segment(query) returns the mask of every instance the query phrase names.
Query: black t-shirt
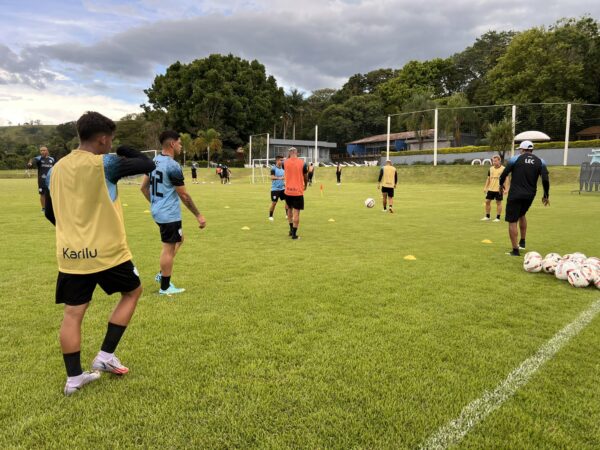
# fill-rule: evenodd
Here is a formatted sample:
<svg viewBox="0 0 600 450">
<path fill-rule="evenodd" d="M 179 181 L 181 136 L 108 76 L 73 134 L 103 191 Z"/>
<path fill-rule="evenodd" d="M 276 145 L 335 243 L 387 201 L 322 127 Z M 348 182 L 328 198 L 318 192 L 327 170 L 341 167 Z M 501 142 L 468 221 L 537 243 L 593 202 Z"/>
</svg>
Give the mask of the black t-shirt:
<svg viewBox="0 0 600 450">
<path fill-rule="evenodd" d="M 55 162 L 54 158 L 49 156 L 47 157 L 38 156 L 34 158 L 34 164 L 36 165 L 38 172 L 38 184 L 40 187 L 45 186 L 45 180 L 49 171 L 53 166 Z"/>
<path fill-rule="evenodd" d="M 509 200 L 525 200 L 532 199 L 536 196 L 538 180 L 541 176 L 544 188 L 544 195 L 548 197 L 549 191 L 549 173 L 544 161 L 528 151 L 527 152 L 510 159 L 505 169 L 500 177 L 500 184 L 502 187 L 508 175 L 512 174 L 509 193 Z"/>
</svg>

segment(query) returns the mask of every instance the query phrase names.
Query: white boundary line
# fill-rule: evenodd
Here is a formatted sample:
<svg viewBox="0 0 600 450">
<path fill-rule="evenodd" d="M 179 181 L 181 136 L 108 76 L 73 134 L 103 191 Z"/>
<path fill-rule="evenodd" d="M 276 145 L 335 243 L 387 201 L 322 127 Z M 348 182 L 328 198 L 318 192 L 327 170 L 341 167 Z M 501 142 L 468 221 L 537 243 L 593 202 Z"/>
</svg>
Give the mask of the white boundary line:
<svg viewBox="0 0 600 450">
<path fill-rule="evenodd" d="M 520 388 L 525 385 L 541 366 L 549 360 L 567 343 L 584 329 L 595 317 L 600 311 L 600 300 L 596 300 L 587 310 L 582 313 L 572 322 L 566 326 L 540 348 L 534 355 L 527 359 L 511 372 L 506 379 L 493 390 L 485 392 L 482 397 L 473 401 L 464 408 L 459 416 L 442 427 L 423 444 L 420 449 L 445 449 L 459 443 L 473 427 L 483 420 L 491 413 L 497 409 Z"/>
</svg>

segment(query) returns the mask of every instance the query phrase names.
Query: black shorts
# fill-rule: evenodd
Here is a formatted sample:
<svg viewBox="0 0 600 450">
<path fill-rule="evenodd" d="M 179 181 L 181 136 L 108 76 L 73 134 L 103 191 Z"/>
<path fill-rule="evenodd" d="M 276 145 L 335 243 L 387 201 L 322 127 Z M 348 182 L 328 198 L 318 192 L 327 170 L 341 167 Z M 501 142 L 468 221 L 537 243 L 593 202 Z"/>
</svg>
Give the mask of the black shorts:
<svg viewBox="0 0 600 450">
<path fill-rule="evenodd" d="M 302 210 L 304 209 L 304 196 L 293 196 L 287 195 L 286 197 L 285 195 L 285 200 L 288 207 L 293 209 Z"/>
<path fill-rule="evenodd" d="M 192 178 L 195 178 L 193 179 L 197 178 L 197 172 L 196 170 L 192 170 L 191 173 Z"/>
<path fill-rule="evenodd" d="M 505 217 L 505 221 L 511 223 L 518 222 L 519 218 L 525 216 L 531 205 L 534 199 L 511 199 L 509 195 L 506 206 Z"/>
<path fill-rule="evenodd" d="M 393 198 L 394 196 L 394 188 L 386 187 L 382 187 L 381 190 L 381 192 L 386 194 L 389 196 L 387 197 Z"/>
<path fill-rule="evenodd" d="M 164 243 L 177 243 L 182 241 L 183 232 L 182 229 L 182 221 L 176 221 L 178 222 L 164 223 L 165 224 L 157 223 L 159 227 L 161 236 L 161 241 Z"/>
<path fill-rule="evenodd" d="M 285 201 L 286 198 L 284 190 L 281 190 L 277 191 L 271 191 L 271 200 L 276 203 L 279 200 Z"/>
<path fill-rule="evenodd" d="M 501 201 L 503 200 L 503 196 L 501 192 L 488 191 L 486 195 L 486 200 L 492 200 Z"/>
<path fill-rule="evenodd" d="M 48 191 L 47 187 L 45 186 L 39 186 L 38 189 L 39 194 L 41 195 L 45 195 Z"/>
<path fill-rule="evenodd" d="M 314 172 L 308 172 L 308 179 L 311 180 L 313 179 Z"/>
<path fill-rule="evenodd" d="M 97 284 L 109 295 L 118 292 L 129 292 L 134 290 L 141 285 L 138 272 L 131 259 L 119 265 L 103 271 L 91 274 L 72 274 L 59 272 L 57 279 L 56 290 L 56 304 L 63 303 L 74 306 L 87 303 L 92 300 L 92 296 Z"/>
</svg>

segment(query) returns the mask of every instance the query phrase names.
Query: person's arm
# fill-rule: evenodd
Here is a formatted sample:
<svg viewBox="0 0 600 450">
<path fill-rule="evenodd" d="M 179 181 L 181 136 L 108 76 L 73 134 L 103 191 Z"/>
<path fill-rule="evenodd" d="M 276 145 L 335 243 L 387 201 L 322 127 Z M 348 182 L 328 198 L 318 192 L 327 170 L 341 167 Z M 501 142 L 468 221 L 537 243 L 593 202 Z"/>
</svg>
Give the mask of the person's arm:
<svg viewBox="0 0 600 450">
<path fill-rule="evenodd" d="M 507 190 L 504 186 L 504 184 L 508 176 L 512 173 L 514 165 L 516 158 L 511 158 L 508 163 L 501 175 L 499 179 L 499 184 L 500 192 L 506 192 Z"/>
<path fill-rule="evenodd" d="M 188 209 L 196 218 L 198 222 L 200 229 L 205 228 L 206 224 L 206 221 L 204 217 L 199 211 L 189 194 L 186 190 L 185 185 L 177 186 L 175 188 L 178 195 L 181 200 Z"/>
<path fill-rule="evenodd" d="M 52 168 L 48 173 L 45 181 L 46 185 L 44 211 L 45 216 L 52 224 L 56 226 L 56 221 L 53 209 L 53 206 L 49 188 L 50 182 L 50 178 L 52 174 Z"/>
<path fill-rule="evenodd" d="M 150 190 L 150 179 L 148 175 L 144 175 L 141 185 L 140 189 L 142 193 L 149 203 L 150 201 L 151 203 Z"/>
<path fill-rule="evenodd" d="M 271 180 L 282 180 L 285 178 L 283 177 L 277 177 L 275 174 L 275 169 L 271 169 Z"/>
<path fill-rule="evenodd" d="M 394 187 L 395 189 L 397 184 L 398 178 L 398 174 L 396 170 L 395 175 Z"/>
<path fill-rule="evenodd" d="M 383 175 L 383 168 L 381 168 L 380 171 L 378 179 L 377 189 L 380 189 L 380 185 Z"/>
<path fill-rule="evenodd" d="M 304 164 L 303 167 L 303 174 L 304 184 L 304 188 L 306 191 L 308 184 L 308 168 L 306 164 Z"/>
<path fill-rule="evenodd" d="M 486 181 L 484 187 L 484 192 L 485 194 L 488 190 L 490 182 L 490 178 L 491 174 L 489 169 Z"/>
<path fill-rule="evenodd" d="M 144 154 L 137 150 L 127 146 L 120 146 L 117 150 L 117 155 L 120 157 L 112 181 L 115 182 L 124 177 L 141 174 L 146 174 L 152 172 L 155 167 L 154 161 L 146 157 Z"/>
<path fill-rule="evenodd" d="M 544 193 L 542 200 L 543 204 L 546 206 L 550 205 L 549 204 L 549 192 L 550 188 L 549 173 L 547 168 L 545 162 L 542 161 L 542 173 L 541 171 L 542 182 Z"/>
</svg>

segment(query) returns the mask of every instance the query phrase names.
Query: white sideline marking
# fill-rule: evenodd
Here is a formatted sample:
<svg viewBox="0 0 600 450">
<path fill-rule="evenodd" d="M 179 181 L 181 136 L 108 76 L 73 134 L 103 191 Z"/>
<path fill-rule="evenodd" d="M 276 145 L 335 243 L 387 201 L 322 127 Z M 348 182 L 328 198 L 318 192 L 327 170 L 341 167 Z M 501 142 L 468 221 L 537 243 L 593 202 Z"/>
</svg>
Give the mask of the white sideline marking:
<svg viewBox="0 0 600 450">
<path fill-rule="evenodd" d="M 442 427 L 423 444 L 420 449 L 445 449 L 460 442 L 471 429 L 497 409 L 531 378 L 540 367 L 550 359 L 572 338 L 581 332 L 594 318 L 600 311 L 600 300 L 597 300 L 575 320 L 566 326 L 547 342 L 532 356 L 523 362 L 509 374 L 507 378 L 492 391 L 486 391 L 483 396 L 467 405 L 462 411 L 459 417 L 451 421 Z"/>
</svg>

